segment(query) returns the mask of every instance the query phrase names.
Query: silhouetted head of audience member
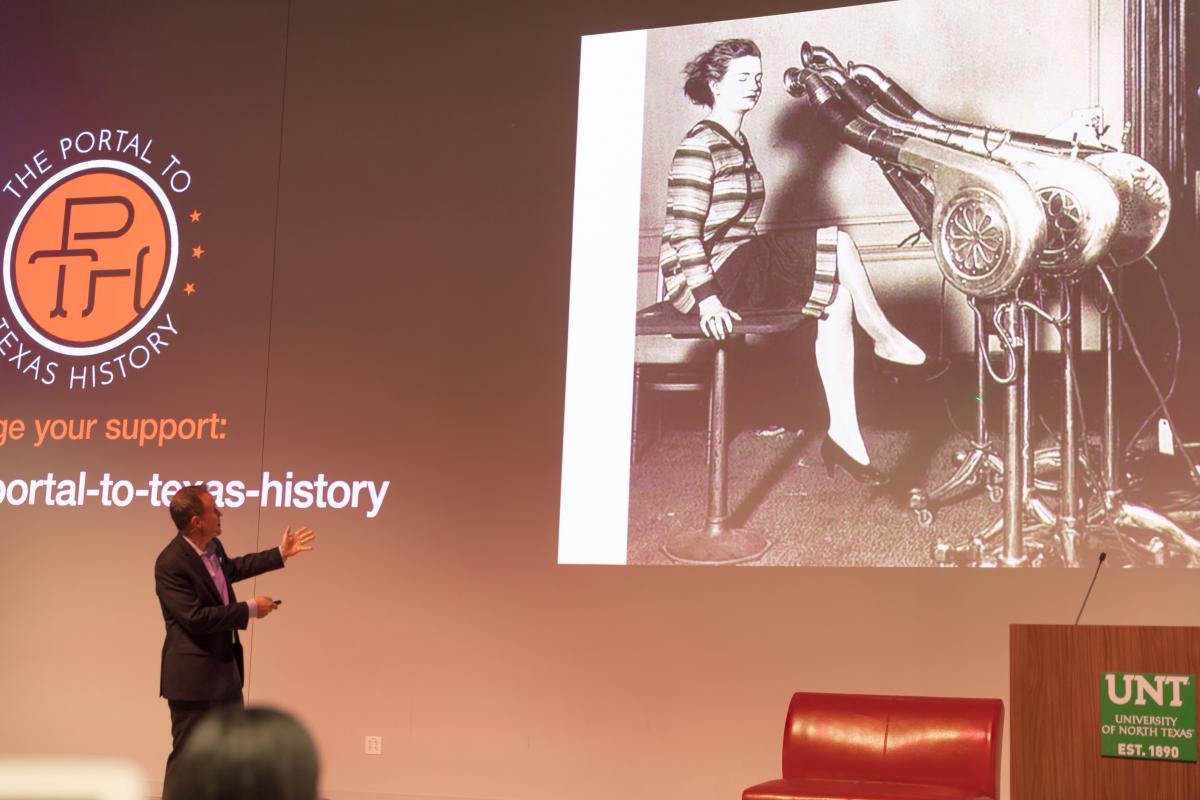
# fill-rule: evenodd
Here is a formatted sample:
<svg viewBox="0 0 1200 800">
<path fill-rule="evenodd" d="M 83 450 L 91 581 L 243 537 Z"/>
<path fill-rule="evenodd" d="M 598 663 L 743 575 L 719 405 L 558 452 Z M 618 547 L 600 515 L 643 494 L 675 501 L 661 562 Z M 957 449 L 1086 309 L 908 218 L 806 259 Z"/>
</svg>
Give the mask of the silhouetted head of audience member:
<svg viewBox="0 0 1200 800">
<path fill-rule="evenodd" d="M 247 708 L 228 706 L 215 709 L 199 723 L 189 739 L 172 778 L 168 800 L 317 800 L 318 758 L 313 740 L 302 724 L 288 713 L 267 707 Z"/>
</svg>

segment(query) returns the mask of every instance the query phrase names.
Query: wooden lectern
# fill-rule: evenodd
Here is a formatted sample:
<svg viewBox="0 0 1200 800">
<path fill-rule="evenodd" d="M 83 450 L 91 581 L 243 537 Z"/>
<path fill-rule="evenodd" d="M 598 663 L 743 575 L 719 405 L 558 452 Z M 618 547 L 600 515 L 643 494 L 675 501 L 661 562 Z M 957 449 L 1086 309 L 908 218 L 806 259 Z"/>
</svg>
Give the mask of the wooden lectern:
<svg viewBox="0 0 1200 800">
<path fill-rule="evenodd" d="M 1200 674 L 1200 627 L 1173 627 L 1011 625 L 1010 634 L 1011 800 L 1197 800 L 1200 796 L 1200 763 L 1100 757 L 1099 678 L 1105 672 Z"/>
</svg>

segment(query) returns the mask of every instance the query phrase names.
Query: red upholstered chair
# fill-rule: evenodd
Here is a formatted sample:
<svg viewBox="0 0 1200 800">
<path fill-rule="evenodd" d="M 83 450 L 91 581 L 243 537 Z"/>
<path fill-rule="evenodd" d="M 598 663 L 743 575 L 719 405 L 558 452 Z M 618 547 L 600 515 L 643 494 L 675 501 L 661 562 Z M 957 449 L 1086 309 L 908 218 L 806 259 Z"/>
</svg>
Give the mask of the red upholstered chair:
<svg viewBox="0 0 1200 800">
<path fill-rule="evenodd" d="M 993 800 L 997 799 L 1003 705 L 998 699 L 984 699 L 796 693 L 790 703 L 784 735 L 782 766 L 783 777 L 745 789 L 742 800 Z"/>
</svg>

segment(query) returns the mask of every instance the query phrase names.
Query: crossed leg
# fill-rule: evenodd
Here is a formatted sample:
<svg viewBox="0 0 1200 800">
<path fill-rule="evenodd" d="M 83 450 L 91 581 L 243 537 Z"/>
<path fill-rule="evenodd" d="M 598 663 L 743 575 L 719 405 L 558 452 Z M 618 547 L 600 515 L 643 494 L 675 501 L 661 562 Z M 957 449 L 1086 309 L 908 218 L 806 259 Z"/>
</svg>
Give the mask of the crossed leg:
<svg viewBox="0 0 1200 800">
<path fill-rule="evenodd" d="M 875 353 L 882 358 L 904 364 L 922 364 L 926 354 L 887 319 L 875 296 L 858 250 L 851 238 L 843 232 L 838 233 L 838 279 L 843 291 L 838 291 L 833 301 L 826 309 L 827 315 L 818 322 L 815 349 L 815 357 L 827 402 L 830 419 L 828 437 L 852 458 L 864 465 L 871 463 L 858 421 L 854 378 L 855 350 L 853 323 L 855 318 L 875 343 Z"/>
</svg>

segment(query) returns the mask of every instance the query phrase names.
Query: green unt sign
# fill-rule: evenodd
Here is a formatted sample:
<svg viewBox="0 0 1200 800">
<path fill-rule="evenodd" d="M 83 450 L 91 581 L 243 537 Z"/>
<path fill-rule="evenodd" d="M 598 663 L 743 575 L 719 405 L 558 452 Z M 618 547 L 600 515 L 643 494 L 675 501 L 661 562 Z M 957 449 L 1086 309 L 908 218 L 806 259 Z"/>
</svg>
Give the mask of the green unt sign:
<svg viewBox="0 0 1200 800">
<path fill-rule="evenodd" d="M 1106 756 L 1193 762 L 1197 761 L 1196 705 L 1196 676 L 1125 673 L 1102 673 L 1100 689 L 1100 713 L 1101 755 Z"/>
</svg>

